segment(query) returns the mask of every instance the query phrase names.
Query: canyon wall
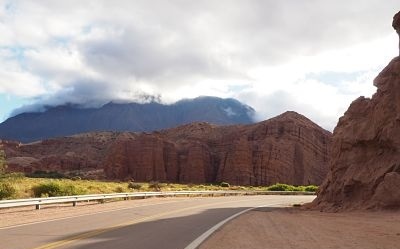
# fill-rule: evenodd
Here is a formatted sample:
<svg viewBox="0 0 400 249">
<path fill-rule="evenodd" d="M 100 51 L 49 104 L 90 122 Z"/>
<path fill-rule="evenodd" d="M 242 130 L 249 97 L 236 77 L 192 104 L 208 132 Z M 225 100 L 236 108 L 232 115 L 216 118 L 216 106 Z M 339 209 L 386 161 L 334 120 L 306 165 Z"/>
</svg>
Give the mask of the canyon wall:
<svg viewBox="0 0 400 249">
<path fill-rule="evenodd" d="M 391 61 L 387 67 L 378 75 L 374 81 L 377 91 L 371 99 L 362 97 L 354 101 L 339 122 L 333 134 L 330 168 L 328 176 L 321 188 L 316 199 L 311 206 L 318 209 L 330 211 L 341 210 L 378 209 L 400 208 L 400 75 L 400 56 Z"/>
<path fill-rule="evenodd" d="M 116 132 L 98 132 L 45 140 L 29 144 L 23 144 L 3 141 L 10 170 L 14 171 L 33 172 L 38 170 L 61 172 L 67 174 L 78 174 L 86 177 L 142 181 L 183 182 L 188 183 L 227 182 L 240 185 L 270 185 L 278 182 L 298 185 L 313 184 L 320 184 L 327 174 L 328 168 L 328 152 L 332 135 L 302 115 L 292 112 L 287 112 L 274 118 L 256 124 L 246 125 L 218 126 L 203 122 L 190 124 L 156 132 L 148 133 Z"/>
</svg>

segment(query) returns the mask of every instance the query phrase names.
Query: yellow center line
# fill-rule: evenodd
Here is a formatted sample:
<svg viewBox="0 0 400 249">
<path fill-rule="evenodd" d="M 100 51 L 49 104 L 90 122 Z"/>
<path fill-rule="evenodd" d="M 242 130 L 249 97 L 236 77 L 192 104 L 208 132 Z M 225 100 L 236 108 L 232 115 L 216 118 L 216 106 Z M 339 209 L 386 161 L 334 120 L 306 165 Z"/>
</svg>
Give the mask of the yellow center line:
<svg viewBox="0 0 400 249">
<path fill-rule="evenodd" d="M 249 201 L 251 200 L 239 200 L 235 201 L 231 201 L 216 203 L 206 204 L 175 210 L 161 213 L 145 217 L 131 221 L 100 229 L 97 229 L 89 232 L 85 232 L 81 234 L 62 240 L 54 242 L 37 247 L 32 249 L 52 249 L 67 245 L 72 243 L 76 241 L 86 239 L 107 232 L 121 228 L 147 221 L 169 215 L 186 211 L 204 207 L 223 204 L 233 203 L 238 202 Z"/>
</svg>

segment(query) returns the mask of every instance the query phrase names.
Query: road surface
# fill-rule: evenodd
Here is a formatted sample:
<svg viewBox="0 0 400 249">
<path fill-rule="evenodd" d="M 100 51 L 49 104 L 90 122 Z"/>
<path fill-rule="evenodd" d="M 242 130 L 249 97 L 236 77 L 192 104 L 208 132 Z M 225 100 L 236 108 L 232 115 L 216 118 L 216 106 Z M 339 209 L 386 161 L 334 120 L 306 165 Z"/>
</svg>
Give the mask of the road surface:
<svg viewBox="0 0 400 249">
<path fill-rule="evenodd" d="M 200 236 L 218 223 L 242 211 L 253 207 L 266 206 L 276 207 L 311 201 L 315 196 L 238 196 L 234 197 L 194 198 L 180 198 L 172 200 L 166 199 L 157 203 L 152 203 L 120 209 L 83 215 L 72 217 L 22 225 L 0 228 L 0 249 L 52 249 L 56 248 L 63 249 L 67 248 L 82 249 L 138 249 L 142 248 L 149 249 L 155 248 L 172 249 L 185 248 Z"/>
</svg>

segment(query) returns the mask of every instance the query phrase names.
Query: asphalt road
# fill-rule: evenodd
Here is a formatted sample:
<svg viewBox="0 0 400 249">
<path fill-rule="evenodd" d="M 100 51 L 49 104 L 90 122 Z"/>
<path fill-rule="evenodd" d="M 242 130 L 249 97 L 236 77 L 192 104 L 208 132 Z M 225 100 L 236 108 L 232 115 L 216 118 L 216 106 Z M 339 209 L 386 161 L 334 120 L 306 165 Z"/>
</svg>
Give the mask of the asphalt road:
<svg viewBox="0 0 400 249">
<path fill-rule="evenodd" d="M 296 203 L 312 201 L 313 196 L 237 196 L 235 197 L 191 198 L 155 204 L 129 207 L 125 209 L 109 211 L 102 213 L 95 213 L 87 215 L 25 225 L 0 229 L 0 249 L 52 249 L 56 248 L 93 249 L 150 249 L 154 248 L 173 249 L 185 248 L 200 236 L 218 223 L 229 217 L 249 208 L 267 205 L 271 207 L 289 205 Z"/>
</svg>

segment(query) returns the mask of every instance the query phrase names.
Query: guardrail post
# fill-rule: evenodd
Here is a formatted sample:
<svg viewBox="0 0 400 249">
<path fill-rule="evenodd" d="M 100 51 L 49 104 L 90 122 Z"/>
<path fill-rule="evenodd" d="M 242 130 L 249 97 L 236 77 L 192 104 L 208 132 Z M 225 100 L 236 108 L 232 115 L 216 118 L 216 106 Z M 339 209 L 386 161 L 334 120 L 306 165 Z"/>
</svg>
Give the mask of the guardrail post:
<svg viewBox="0 0 400 249">
<path fill-rule="evenodd" d="M 40 204 L 36 204 L 36 210 L 40 210 L 41 208 Z"/>
<path fill-rule="evenodd" d="M 75 207 L 77 203 L 76 201 L 73 201 L 73 207 Z"/>
</svg>

